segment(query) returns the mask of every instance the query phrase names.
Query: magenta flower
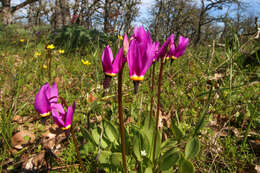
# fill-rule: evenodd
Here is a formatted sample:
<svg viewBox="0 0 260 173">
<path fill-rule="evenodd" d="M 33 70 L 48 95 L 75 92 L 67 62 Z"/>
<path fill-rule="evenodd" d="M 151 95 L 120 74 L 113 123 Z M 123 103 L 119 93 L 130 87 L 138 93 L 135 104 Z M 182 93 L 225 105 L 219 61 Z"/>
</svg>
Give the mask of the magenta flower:
<svg viewBox="0 0 260 173">
<path fill-rule="evenodd" d="M 113 56 L 112 49 L 111 49 L 108 44 L 105 49 L 102 55 L 102 62 L 103 72 L 105 73 L 104 88 L 107 88 L 109 85 L 111 78 L 112 77 L 116 76 L 116 75 L 121 69 L 123 65 L 126 61 L 126 58 L 124 58 L 124 48 L 120 48 L 120 49 L 115 58 L 114 60 Z"/>
<path fill-rule="evenodd" d="M 144 76 L 147 71 L 155 58 L 155 55 L 158 49 L 158 43 L 153 43 L 151 38 L 149 32 L 145 32 L 144 28 L 142 27 L 138 27 L 140 28 L 135 27 L 133 38 L 135 39 L 131 40 L 127 57 L 127 60 L 129 68 L 129 75 L 131 80 L 138 81 L 142 81 L 144 78 Z"/>
<path fill-rule="evenodd" d="M 149 33 L 150 32 L 145 32 L 144 28 L 143 27 L 139 27 L 139 28 L 135 27 L 134 33 L 132 38 L 133 38 L 130 43 L 129 49 L 127 57 L 127 60 L 129 68 L 129 73 L 130 79 L 134 81 L 135 91 L 135 93 L 137 93 L 138 87 L 139 82 L 143 80 L 144 80 L 144 76 L 145 74 L 152 64 L 156 57 L 155 56 L 158 50 L 159 44 L 157 43 L 153 43 L 153 42 Z"/>
<path fill-rule="evenodd" d="M 188 47 L 189 39 L 182 36 L 179 37 L 178 45 L 176 48 L 173 43 L 172 49 L 171 47 L 168 53 L 172 60 L 174 60 L 178 59 L 178 57 L 182 56 L 185 52 L 187 45 Z"/>
<path fill-rule="evenodd" d="M 58 95 L 58 88 L 56 84 L 57 83 L 53 83 L 52 87 L 50 89 L 49 83 L 45 83 L 41 88 L 39 92 L 36 94 L 34 108 L 35 106 L 36 111 L 42 116 L 40 117 L 45 117 L 50 115 L 51 113 L 51 104 L 57 103 Z"/>
<path fill-rule="evenodd" d="M 174 42 L 174 34 L 171 34 L 163 44 L 158 52 L 156 56 L 156 60 L 158 60 L 160 58 L 168 56 L 168 51 L 171 49 L 175 49 Z"/>
<path fill-rule="evenodd" d="M 51 109 L 52 107 L 52 116 L 55 123 L 64 130 L 69 130 L 67 129 L 71 128 L 72 123 L 73 119 L 73 115 L 75 111 L 75 103 L 74 101 L 73 106 L 68 106 L 67 111 L 66 113 L 63 106 L 63 105 L 59 103 L 55 104 L 52 104 Z"/>
<path fill-rule="evenodd" d="M 102 61 L 103 71 L 106 75 L 111 76 L 111 77 L 116 76 L 117 72 L 118 74 L 122 66 L 123 62 L 123 49 L 121 48 L 115 58 L 114 60 L 113 56 L 112 49 L 111 49 L 108 44 L 105 49 L 102 55 Z"/>
</svg>

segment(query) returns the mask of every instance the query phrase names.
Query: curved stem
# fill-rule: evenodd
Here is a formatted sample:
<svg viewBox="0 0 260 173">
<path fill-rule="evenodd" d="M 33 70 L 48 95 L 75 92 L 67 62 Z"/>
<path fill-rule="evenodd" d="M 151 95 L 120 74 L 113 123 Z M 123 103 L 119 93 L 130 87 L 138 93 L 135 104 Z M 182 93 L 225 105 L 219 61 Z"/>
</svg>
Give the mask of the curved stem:
<svg viewBox="0 0 260 173">
<path fill-rule="evenodd" d="M 156 122 L 154 139 L 154 143 L 153 158 L 153 162 L 154 164 L 156 150 L 156 146 L 158 133 L 158 128 L 159 118 L 160 102 L 161 87 L 162 83 L 163 71 L 164 61 L 164 57 L 161 58 L 160 71 L 159 75 L 158 88 L 158 101 L 157 105 L 156 118 Z"/>
<path fill-rule="evenodd" d="M 77 157 L 80 163 L 81 171 L 84 173 L 86 173 L 86 171 L 82 160 L 80 156 L 79 146 L 78 146 L 76 138 L 74 132 L 73 125 L 71 128 L 71 133 L 73 141 L 74 144 L 76 149 L 77 155 Z"/>
<path fill-rule="evenodd" d="M 123 70 L 124 66 L 123 66 L 120 71 L 119 73 L 118 80 L 118 110 L 119 114 L 120 128 L 121 140 L 122 156 L 123 163 L 124 173 L 127 173 L 126 156 L 125 138 L 124 129 L 123 115 L 122 98 L 122 86 Z"/>
<path fill-rule="evenodd" d="M 150 114 L 149 127 L 150 127 L 153 116 L 153 109 L 154 95 L 154 83 L 155 69 L 155 63 L 153 63 L 152 67 L 153 65 L 152 72 L 152 78 L 151 93 L 152 93 L 150 107 Z"/>
</svg>

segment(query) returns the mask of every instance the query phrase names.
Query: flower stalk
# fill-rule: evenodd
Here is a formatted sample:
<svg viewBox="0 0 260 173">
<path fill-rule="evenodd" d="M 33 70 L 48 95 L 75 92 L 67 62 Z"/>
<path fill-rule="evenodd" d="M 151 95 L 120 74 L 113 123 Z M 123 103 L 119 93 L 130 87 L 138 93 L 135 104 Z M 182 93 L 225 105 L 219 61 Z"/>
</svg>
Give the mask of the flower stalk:
<svg viewBox="0 0 260 173">
<path fill-rule="evenodd" d="M 52 78 L 51 77 L 51 67 L 52 61 L 51 54 L 51 50 L 48 49 L 47 52 L 48 66 L 48 75 L 49 81 L 50 83 Z"/>
<path fill-rule="evenodd" d="M 153 63 L 152 66 L 152 79 L 151 90 L 152 96 L 151 97 L 150 110 L 150 114 L 149 127 L 150 127 L 153 116 L 153 109 L 154 95 L 154 83 L 155 69 L 155 63 Z"/>
<path fill-rule="evenodd" d="M 73 142 L 75 146 L 78 160 L 79 160 L 82 173 L 86 173 L 86 169 L 85 168 L 83 162 L 81 158 L 78 144 L 75 136 L 74 129 L 71 125 L 71 134 L 73 141 Z"/>
<path fill-rule="evenodd" d="M 118 78 L 118 109 L 119 115 L 120 127 L 121 141 L 122 155 L 122 159 L 123 163 L 124 173 L 127 173 L 126 156 L 126 149 L 125 142 L 124 125 L 123 113 L 122 98 L 122 88 L 123 72 L 123 67 L 124 67 L 123 65 L 119 73 Z"/>
<path fill-rule="evenodd" d="M 157 142 L 158 130 L 159 130 L 158 127 L 159 119 L 160 103 L 161 88 L 162 84 L 163 71 L 164 63 L 164 55 L 161 59 L 160 68 L 159 76 L 158 85 L 158 101 L 157 105 L 156 118 L 156 123 L 154 135 L 154 142 L 153 157 L 153 162 L 154 164 L 156 149 Z"/>
</svg>

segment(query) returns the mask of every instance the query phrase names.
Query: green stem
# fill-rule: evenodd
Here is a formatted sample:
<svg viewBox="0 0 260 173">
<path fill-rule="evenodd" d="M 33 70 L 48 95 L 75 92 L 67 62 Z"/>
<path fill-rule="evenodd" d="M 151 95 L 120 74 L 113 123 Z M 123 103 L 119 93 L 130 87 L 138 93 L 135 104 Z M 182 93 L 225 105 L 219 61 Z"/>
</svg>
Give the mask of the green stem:
<svg viewBox="0 0 260 173">
<path fill-rule="evenodd" d="M 154 83 L 155 69 L 155 63 L 153 63 L 152 67 L 153 65 L 152 72 L 152 78 L 151 93 L 152 93 L 150 107 L 150 115 L 149 126 L 150 128 L 152 117 L 153 119 L 153 109 L 154 95 Z"/>
<path fill-rule="evenodd" d="M 247 139 L 249 131 L 252 125 L 253 121 L 255 117 L 255 109 L 253 107 L 252 105 L 248 105 L 252 107 L 249 109 L 250 115 L 250 120 L 246 130 L 242 144 L 244 144 L 241 146 L 245 146 Z M 253 112 L 253 108 L 254 110 Z"/>
<path fill-rule="evenodd" d="M 164 61 L 164 57 L 161 58 L 160 70 L 159 74 L 158 89 L 158 101 L 157 106 L 156 117 L 156 121 L 154 140 L 153 158 L 153 162 L 154 164 L 156 150 L 156 146 L 158 133 L 158 128 L 159 118 L 160 102 L 161 87 L 162 83 L 163 71 Z"/>
<path fill-rule="evenodd" d="M 80 156 L 80 153 L 76 138 L 74 132 L 73 125 L 71 128 L 71 131 L 73 142 L 75 146 L 77 154 L 77 157 L 80 163 L 81 171 L 84 173 L 86 173 L 86 171 L 82 160 Z"/>
<path fill-rule="evenodd" d="M 123 73 L 123 69 L 124 65 L 119 72 L 118 81 L 118 110 L 119 114 L 120 128 L 121 140 L 122 156 L 123 163 L 124 173 L 127 173 L 126 156 L 125 138 L 124 129 L 123 115 L 122 98 L 122 87 Z"/>
<path fill-rule="evenodd" d="M 48 58 L 48 74 L 49 82 L 51 82 L 51 64 L 52 62 L 51 53 L 49 49 L 47 54 Z"/>
</svg>

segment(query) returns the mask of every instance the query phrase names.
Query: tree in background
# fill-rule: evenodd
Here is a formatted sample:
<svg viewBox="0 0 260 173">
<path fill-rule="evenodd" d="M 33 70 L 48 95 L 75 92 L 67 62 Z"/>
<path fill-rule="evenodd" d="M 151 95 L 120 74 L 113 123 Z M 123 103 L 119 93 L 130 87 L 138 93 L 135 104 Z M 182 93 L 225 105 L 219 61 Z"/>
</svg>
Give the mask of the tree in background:
<svg viewBox="0 0 260 173">
<path fill-rule="evenodd" d="M 27 5 L 35 2 L 39 0 L 27 0 L 15 6 L 11 6 L 11 0 L 1 0 L 0 3 L 1 1 L 0 14 L 1 18 L 1 22 L 6 25 L 11 24 L 12 22 L 12 18 L 14 13 L 18 10 L 26 6 Z"/>
</svg>

